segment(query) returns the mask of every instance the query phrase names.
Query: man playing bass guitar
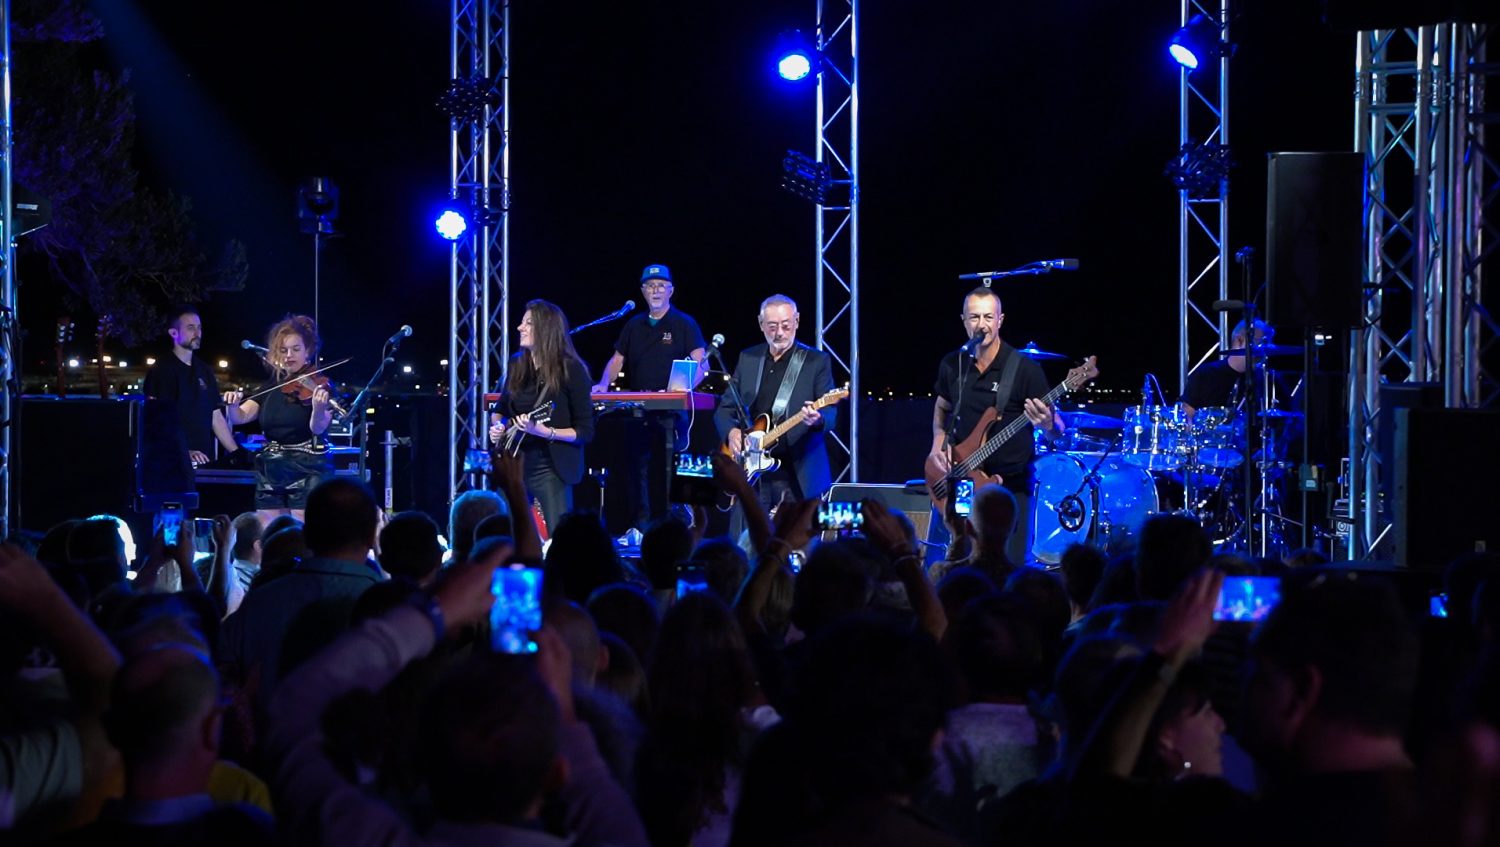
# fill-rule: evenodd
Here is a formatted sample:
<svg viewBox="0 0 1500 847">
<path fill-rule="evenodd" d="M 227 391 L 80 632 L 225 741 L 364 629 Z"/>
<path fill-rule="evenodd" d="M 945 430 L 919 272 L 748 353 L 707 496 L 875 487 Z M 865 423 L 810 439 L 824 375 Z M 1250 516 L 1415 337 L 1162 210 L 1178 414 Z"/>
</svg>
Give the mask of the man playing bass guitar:
<svg viewBox="0 0 1500 847">
<path fill-rule="evenodd" d="M 952 447 L 968 440 L 987 410 L 998 409 L 999 417 L 987 430 L 995 433 L 1022 415 L 1051 441 L 1064 431 L 1061 419 L 1044 399 L 1050 390 L 1041 366 L 1002 341 L 999 334 L 1004 318 L 999 297 L 988 288 L 979 287 L 965 297 L 961 318 L 969 340 L 962 348 L 943 357 L 935 385 L 932 449 L 926 461 L 928 476 L 940 479 L 951 471 Z M 1001 476 L 1001 482 L 1017 500 L 1017 526 L 1006 549 L 1012 564 L 1025 564 L 1030 549 L 1034 446 L 1030 430 L 1004 441 L 982 464 L 983 472 Z"/>
</svg>

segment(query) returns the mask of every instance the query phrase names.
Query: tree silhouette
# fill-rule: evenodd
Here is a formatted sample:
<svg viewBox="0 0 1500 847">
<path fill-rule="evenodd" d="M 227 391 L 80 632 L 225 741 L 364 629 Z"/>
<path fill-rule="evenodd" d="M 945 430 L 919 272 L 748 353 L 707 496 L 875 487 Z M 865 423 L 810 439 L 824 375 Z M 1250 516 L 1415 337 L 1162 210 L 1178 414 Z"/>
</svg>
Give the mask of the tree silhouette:
<svg viewBox="0 0 1500 847">
<path fill-rule="evenodd" d="M 132 161 L 135 136 L 135 113 L 128 72 L 111 73 L 92 48 L 106 35 L 100 21 L 74 0 L 17 0 L 12 7 L 14 158 L 13 180 L 50 200 L 52 223 L 22 239 L 21 248 L 45 256 L 49 275 L 102 318 L 108 318 L 108 333 L 130 347 L 159 336 L 164 312 L 174 302 L 202 302 L 211 291 L 242 290 L 249 273 L 244 244 L 231 239 L 213 260 L 195 236 L 189 198 L 144 186 Z"/>
</svg>

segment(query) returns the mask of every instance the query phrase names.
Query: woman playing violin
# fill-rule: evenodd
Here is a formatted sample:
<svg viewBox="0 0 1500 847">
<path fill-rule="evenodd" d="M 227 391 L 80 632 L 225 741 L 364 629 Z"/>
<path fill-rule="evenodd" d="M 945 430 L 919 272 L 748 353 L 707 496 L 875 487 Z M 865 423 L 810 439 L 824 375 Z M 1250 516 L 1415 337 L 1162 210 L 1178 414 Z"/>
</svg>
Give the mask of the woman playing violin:
<svg viewBox="0 0 1500 847">
<path fill-rule="evenodd" d="M 279 515 L 288 514 L 302 521 L 309 491 L 333 472 L 327 443 L 322 437 L 331 423 L 334 406 L 326 377 L 314 375 L 297 380 L 297 376 L 315 368 L 319 340 L 313 319 L 303 315 L 291 315 L 271 327 L 268 336 L 270 379 L 253 393 L 256 399 L 244 399 L 244 392 L 229 392 L 224 395 L 228 420 L 233 426 L 259 420 L 268 443 L 255 459 L 256 508 L 263 525 Z"/>
</svg>

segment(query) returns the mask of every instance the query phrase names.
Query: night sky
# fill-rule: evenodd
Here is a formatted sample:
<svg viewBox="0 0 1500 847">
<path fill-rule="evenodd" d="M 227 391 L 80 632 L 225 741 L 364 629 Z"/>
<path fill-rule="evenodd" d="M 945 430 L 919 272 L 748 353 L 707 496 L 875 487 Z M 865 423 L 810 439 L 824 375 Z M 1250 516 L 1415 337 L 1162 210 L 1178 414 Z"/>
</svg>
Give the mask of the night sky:
<svg viewBox="0 0 1500 847">
<path fill-rule="evenodd" d="M 1065 0 L 1044 4 L 976 2 L 867 3 L 861 33 L 863 388 L 926 392 L 940 355 L 963 339 L 956 317 L 966 286 L 955 275 L 1064 256 L 1082 259 L 1082 271 L 1003 283 L 1007 339 L 1079 356 L 1098 353 L 1106 386 L 1133 386 L 1148 369 L 1176 381 L 1176 196 L 1162 170 L 1177 148 L 1177 72 L 1163 48 L 1177 22 L 1178 4 Z M 448 121 L 432 104 L 448 82 L 449 3 L 331 1 L 251 6 L 110 0 L 91 4 L 105 20 L 110 60 L 131 69 L 139 118 L 137 155 L 147 180 L 191 196 L 207 244 L 237 236 L 248 244 L 252 275 L 244 292 L 218 295 L 204 310 L 208 354 L 222 356 L 287 312 L 312 310 L 312 243 L 296 229 L 295 186 L 310 175 L 330 176 L 342 189 L 341 237 L 325 247 L 321 312 L 326 355 L 357 357 L 348 380 L 362 379 L 384 338 L 405 322 L 417 329 L 400 359 L 434 381 L 448 346 L 448 249 L 431 231 L 432 212 L 447 190 Z M 762 297 L 780 291 L 802 302 L 804 340 L 813 335 L 813 207 L 779 189 L 779 159 L 788 148 L 812 151 L 813 89 L 781 86 L 770 70 L 770 49 L 778 30 L 813 26 L 813 2 L 604 4 L 516 1 L 512 14 L 512 294 L 515 305 L 545 295 L 580 323 L 636 297 L 641 266 L 667 262 L 677 278 L 676 305 L 697 317 L 706 334 L 727 334 L 730 355 L 759 339 L 753 316 Z M 1250 5 L 1233 27 L 1241 46 L 1232 66 L 1233 244 L 1264 248 L 1265 153 L 1275 150 L 1343 150 L 1352 144 L 1353 36 L 1325 30 L 1312 4 L 1274 0 Z M 30 285 L 20 303 L 34 337 L 55 318 L 55 293 Z M 597 374 L 617 330 L 608 326 L 577 336 L 580 350 Z"/>
</svg>

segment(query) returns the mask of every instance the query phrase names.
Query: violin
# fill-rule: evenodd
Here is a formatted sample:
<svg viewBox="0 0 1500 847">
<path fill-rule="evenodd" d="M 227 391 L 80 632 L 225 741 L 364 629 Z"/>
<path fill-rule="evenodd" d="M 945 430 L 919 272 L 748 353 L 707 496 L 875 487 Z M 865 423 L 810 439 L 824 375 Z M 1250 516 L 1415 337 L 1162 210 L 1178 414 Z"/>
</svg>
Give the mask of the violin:
<svg viewBox="0 0 1500 847">
<path fill-rule="evenodd" d="M 325 375 L 320 373 L 293 377 L 280 388 L 280 392 L 301 405 L 310 405 L 315 391 L 320 388 L 326 390 L 330 395 L 328 400 L 329 408 L 335 413 L 342 417 L 347 416 L 347 412 L 332 396 L 333 390 L 331 380 Z"/>
</svg>

